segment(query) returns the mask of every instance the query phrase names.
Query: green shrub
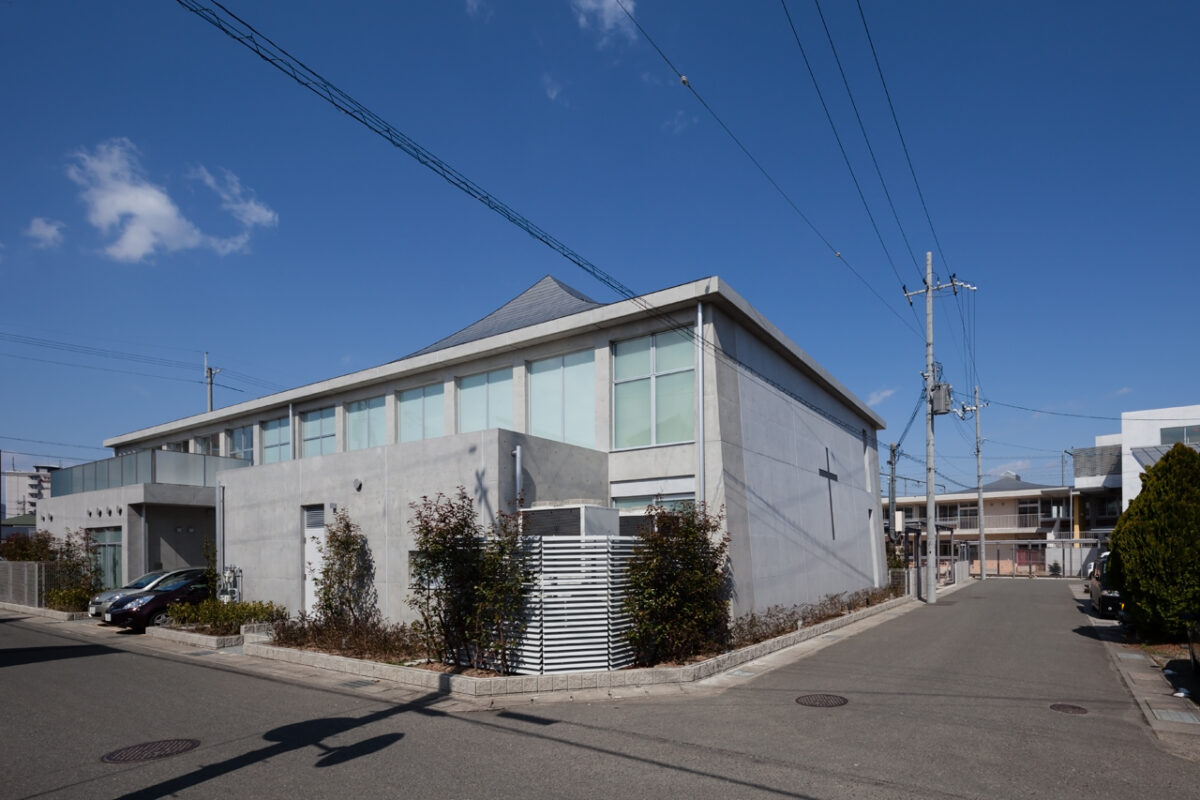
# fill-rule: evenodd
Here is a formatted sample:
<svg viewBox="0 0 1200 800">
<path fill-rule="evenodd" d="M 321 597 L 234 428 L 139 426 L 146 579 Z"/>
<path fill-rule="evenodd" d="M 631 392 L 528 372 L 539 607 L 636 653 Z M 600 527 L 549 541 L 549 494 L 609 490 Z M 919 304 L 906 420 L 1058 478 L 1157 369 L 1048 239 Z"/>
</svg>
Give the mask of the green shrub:
<svg viewBox="0 0 1200 800">
<path fill-rule="evenodd" d="M 257 623 L 276 623 L 287 618 L 287 612 L 284 607 L 268 602 L 247 602 L 225 603 L 210 599 L 197 604 L 176 603 L 168 606 L 168 613 L 175 627 L 191 627 L 202 633 L 221 636 L 238 635 L 242 625 Z"/>
<path fill-rule="evenodd" d="M 86 611 L 92 592 L 85 588 L 77 587 L 53 588 L 47 590 L 46 603 L 48 608 L 61 611 L 75 612 Z"/>
<path fill-rule="evenodd" d="M 377 591 L 374 584 L 375 566 L 367 539 L 345 510 L 338 510 L 332 523 L 327 525 L 324 539 L 317 539 L 317 546 L 322 555 L 321 568 L 313 577 L 316 587 L 316 615 L 322 619 L 344 621 L 352 625 L 374 623 L 379 617 Z"/>
<path fill-rule="evenodd" d="M 1129 619 L 1140 634 L 1152 638 L 1177 638 L 1185 632 L 1185 615 L 1200 612 L 1200 453 L 1182 444 L 1176 444 L 1153 466 L 1142 475 L 1142 490 L 1118 520 L 1111 536 L 1111 555 L 1108 564 L 1108 584 L 1119 591 Z"/>
<path fill-rule="evenodd" d="M 681 509 L 655 505 L 646 509 L 650 520 L 639 532 L 640 541 L 629 564 L 627 594 L 624 607 L 632 622 L 628 637 L 639 663 L 652 664 L 668 661 L 682 661 L 701 653 L 724 650 L 729 640 L 729 610 L 728 537 L 721 532 L 723 517 L 709 515 L 703 505 L 685 504 Z"/>
<path fill-rule="evenodd" d="M 527 584 L 531 578 L 517 518 L 502 514 L 486 533 L 479 524 L 474 504 L 462 486 L 453 499 L 441 494 L 410 505 L 414 513 L 412 524 L 415 547 L 410 564 L 410 579 L 414 590 L 408 601 L 422 619 L 413 629 L 425 638 L 425 649 L 450 663 L 493 669 L 508 675 L 515 662 L 516 652 L 526 627 Z"/>
</svg>

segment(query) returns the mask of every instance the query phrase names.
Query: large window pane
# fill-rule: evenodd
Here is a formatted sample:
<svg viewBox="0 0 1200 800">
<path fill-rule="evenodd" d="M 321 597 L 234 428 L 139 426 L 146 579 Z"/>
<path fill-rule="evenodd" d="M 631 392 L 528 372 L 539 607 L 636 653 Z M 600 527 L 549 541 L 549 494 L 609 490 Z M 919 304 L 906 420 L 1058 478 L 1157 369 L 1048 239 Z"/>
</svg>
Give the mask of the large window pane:
<svg viewBox="0 0 1200 800">
<path fill-rule="evenodd" d="M 424 438 L 431 438 L 443 435 L 444 431 L 444 389 L 442 384 L 425 387 L 423 408 L 424 414 Z"/>
<path fill-rule="evenodd" d="M 263 441 L 264 463 L 274 463 L 291 459 L 291 443 L 290 422 L 287 417 L 268 421 L 263 424 Z"/>
<path fill-rule="evenodd" d="M 536 436 L 561 441 L 563 437 L 563 407 L 562 358 L 553 358 L 529 363 L 529 434 Z"/>
<path fill-rule="evenodd" d="M 399 441 L 403 442 L 419 440 L 443 435 L 444 401 L 444 393 L 442 384 L 434 384 L 422 388 L 407 390 L 399 394 Z"/>
<path fill-rule="evenodd" d="M 622 380 L 644 376 L 650 374 L 651 368 L 651 357 L 652 337 L 644 337 L 639 339 L 616 343 L 614 347 L 613 374 L 615 380 Z"/>
<path fill-rule="evenodd" d="M 385 398 L 382 396 L 352 403 L 347 406 L 347 450 L 354 450 L 384 445 L 386 437 Z"/>
<path fill-rule="evenodd" d="M 658 377 L 656 384 L 656 406 L 655 410 L 656 428 L 655 440 L 659 444 L 692 440 L 694 436 L 694 379 L 692 370 Z"/>
<path fill-rule="evenodd" d="M 685 331 L 677 330 L 656 335 L 654 344 L 655 348 L 655 372 L 659 374 L 684 369 L 692 369 L 694 362 L 695 344 Z"/>
<path fill-rule="evenodd" d="M 692 441 L 695 436 L 695 369 L 694 344 L 687 330 L 679 329 L 625 342 L 615 343 L 613 347 L 614 368 L 613 443 L 614 448 L 623 448 Z"/>
<path fill-rule="evenodd" d="M 461 378 L 459 384 L 458 402 L 459 432 L 467 432 L 485 429 L 487 421 L 487 374 L 480 374 Z"/>
<path fill-rule="evenodd" d="M 335 411 L 333 407 L 307 412 L 301 415 L 301 427 L 302 449 L 301 457 L 306 457 L 334 453 L 336 448 Z"/>
<path fill-rule="evenodd" d="M 596 422 L 595 418 L 594 353 L 590 350 L 564 356 L 563 380 L 564 402 L 564 441 L 574 444 L 591 448 L 595 447 L 595 436 Z"/>
<path fill-rule="evenodd" d="M 647 379 L 619 384 L 614 389 L 614 445 L 618 448 L 646 446 L 651 444 L 650 394 L 651 380 Z"/>
<path fill-rule="evenodd" d="M 513 405 L 512 372 L 511 368 L 488 372 L 488 428 L 498 428 L 513 429 Z"/>
</svg>

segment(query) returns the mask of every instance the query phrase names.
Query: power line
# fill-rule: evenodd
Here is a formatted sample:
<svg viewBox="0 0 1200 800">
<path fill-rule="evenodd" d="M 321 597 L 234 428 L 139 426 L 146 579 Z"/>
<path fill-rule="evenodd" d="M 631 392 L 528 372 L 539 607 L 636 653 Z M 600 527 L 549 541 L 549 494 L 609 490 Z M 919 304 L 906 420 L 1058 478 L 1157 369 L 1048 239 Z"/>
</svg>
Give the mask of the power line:
<svg viewBox="0 0 1200 800">
<path fill-rule="evenodd" d="M 898 229 L 905 244 L 905 249 L 911 260 L 914 268 L 920 278 L 921 272 L 912 247 L 899 216 L 868 135 L 836 47 L 829 27 L 821 8 L 819 0 L 814 0 L 815 7 L 824 29 L 832 53 L 842 79 L 843 85 L 845 89 L 879 181 Z M 799 47 L 800 42 L 799 37 L 786 6 L 786 0 L 780 0 L 786 14 L 794 36 Z M 837 131 L 826 107 L 827 116 L 837 138 Z M 815 75 L 812 77 L 816 86 Z M 809 71 L 812 76 L 811 66 Z M 805 58 L 806 65 L 809 63 Z"/>
<path fill-rule="evenodd" d="M 188 378 L 175 378 L 170 375 L 157 375 L 151 372 L 139 372 L 134 369 L 120 369 L 113 367 L 96 367 L 82 363 L 74 363 L 70 361 L 56 361 L 52 359 L 38 359 L 34 356 L 28 355 L 18 355 L 14 353 L 0 353 L 7 359 L 19 359 L 23 361 L 35 361 L 39 363 L 52 363 L 61 367 L 73 367 L 77 369 L 93 369 L 97 372 L 110 372 L 123 375 L 139 375 L 143 378 L 156 378 L 160 380 L 173 380 L 177 383 L 184 384 L 203 384 L 204 380 Z M 247 391 L 234 386 L 229 386 L 221 384 L 214 385 L 237 392 Z"/>
<path fill-rule="evenodd" d="M 561 255 L 620 295 L 654 316 L 677 328 L 678 320 L 658 308 L 524 216 L 492 195 L 324 78 L 216 0 L 211 2 L 234 22 L 228 23 L 212 9 L 201 6 L 198 0 L 176 0 L 180 5 L 196 14 L 282 72 L 429 169 L 449 183 L 480 202 Z M 736 366 L 762 383 L 795 400 L 836 426 L 856 435 L 862 430 L 794 392 L 743 361 L 726 353 L 714 344 L 700 338 L 700 345 L 717 359 Z M 689 327 L 679 329 L 689 340 L 696 341 L 696 333 Z M 902 323 L 908 323 L 897 314 Z"/>
<path fill-rule="evenodd" d="M 1056 416 L 1119 422 L 1123 421 L 1123 417 L 1115 416 L 1094 415 L 1046 410 L 995 400 L 988 398 L 987 403 L 1028 412 Z M 1171 418 L 1155 417 L 1151 418 L 1133 417 L 1133 419 L 1160 422 L 1174 422 L 1195 423 L 1195 417 L 1179 418 Z M 957 396 L 962 396 L 957 392 L 953 392 Z"/>
<path fill-rule="evenodd" d="M 4 450 L 3 455 L 19 455 L 27 457 L 36 458 L 56 459 L 62 461 L 74 461 L 82 463 L 88 461 L 88 459 L 71 456 L 66 456 L 54 454 L 34 453 L 10 450 Z"/>
<path fill-rule="evenodd" d="M 651 46 L 702 106 L 784 200 L 833 255 L 852 272 L 881 303 L 908 328 L 919 337 L 921 333 L 893 307 L 848 260 L 816 226 L 812 221 L 721 118 L 680 70 L 673 63 L 640 23 L 620 0 L 616 0 L 617 4 Z M 892 270 L 896 271 L 893 263 Z"/>
<path fill-rule="evenodd" d="M 52 445 L 53 446 L 62 446 L 75 448 L 96 450 L 108 452 L 108 448 L 60 442 L 31 439 L 2 435 L 0 435 L 0 439 L 8 441 L 16 441 L 28 443 Z"/>
</svg>

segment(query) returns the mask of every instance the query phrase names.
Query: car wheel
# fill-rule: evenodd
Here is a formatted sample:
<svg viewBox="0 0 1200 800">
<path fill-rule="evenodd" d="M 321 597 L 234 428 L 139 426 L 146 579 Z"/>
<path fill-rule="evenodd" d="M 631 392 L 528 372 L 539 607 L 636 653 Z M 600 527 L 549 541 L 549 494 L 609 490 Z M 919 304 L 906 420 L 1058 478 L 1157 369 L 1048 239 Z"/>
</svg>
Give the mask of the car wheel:
<svg viewBox="0 0 1200 800">
<path fill-rule="evenodd" d="M 171 620 L 170 616 L 168 615 L 166 611 L 158 611 L 149 620 L 148 625 L 153 626 L 160 626 L 168 624 Z"/>
</svg>

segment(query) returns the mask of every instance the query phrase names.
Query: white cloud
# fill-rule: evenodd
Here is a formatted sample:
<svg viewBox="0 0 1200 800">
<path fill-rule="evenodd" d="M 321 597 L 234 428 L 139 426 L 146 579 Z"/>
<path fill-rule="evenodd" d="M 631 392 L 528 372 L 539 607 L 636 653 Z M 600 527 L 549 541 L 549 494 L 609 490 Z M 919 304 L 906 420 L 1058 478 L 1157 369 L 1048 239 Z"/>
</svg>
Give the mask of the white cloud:
<svg viewBox="0 0 1200 800">
<path fill-rule="evenodd" d="M 493 10 L 482 0 L 466 0 L 466 12 L 469 16 L 482 19 L 486 22 L 490 21 L 493 15 Z"/>
<path fill-rule="evenodd" d="M 63 237 L 62 230 L 66 225 L 61 221 L 48 219 L 40 217 L 35 217 L 31 221 L 24 234 L 34 240 L 34 246 L 40 249 L 48 249 L 56 247 L 61 243 Z"/>
<path fill-rule="evenodd" d="M 580 27 L 584 29 L 596 28 L 602 34 L 600 45 L 606 44 L 612 34 L 616 32 L 624 35 L 628 40 L 636 39 L 636 32 L 634 26 L 617 0 L 570 0 Z M 631 16 L 635 12 L 635 0 L 624 0 L 624 5 Z"/>
<path fill-rule="evenodd" d="M 561 92 L 562 88 L 560 84 L 547 74 L 543 74 L 542 79 L 543 88 L 547 97 L 552 101 L 556 101 Z"/>
<path fill-rule="evenodd" d="M 895 394 L 895 389 L 874 390 L 867 398 L 867 405 L 873 407 Z"/>
<path fill-rule="evenodd" d="M 221 208 L 229 212 L 246 228 L 257 226 L 275 227 L 278 221 L 278 215 L 255 198 L 253 191 L 243 189 L 237 176 L 227 170 L 221 169 L 223 181 L 218 181 L 208 170 L 201 166 L 193 171 L 192 176 L 200 180 L 220 197 L 222 201 Z"/>
<path fill-rule="evenodd" d="M 695 115 L 680 110 L 670 119 L 663 123 L 661 127 L 664 131 L 678 135 L 693 125 L 698 121 Z"/>
<path fill-rule="evenodd" d="M 1129 394 L 1133 392 L 1133 388 L 1126 386 L 1114 391 L 1110 396 L 1120 396 Z"/>
<path fill-rule="evenodd" d="M 156 254 L 204 247 L 223 255 L 246 250 L 249 240 L 249 229 L 256 226 L 277 224 L 277 214 L 253 197 L 253 192 L 242 188 L 236 176 L 225 170 L 220 182 L 201 166 L 193 173 L 222 199 L 221 208 L 229 212 L 245 229 L 240 233 L 226 238 L 206 235 L 182 213 L 164 188 L 148 181 L 140 164 L 136 146 L 127 138 L 114 138 L 99 144 L 94 151 L 79 150 L 66 170 L 68 177 L 82 188 L 81 197 L 87 205 L 87 220 L 103 234 L 116 236 L 103 250 L 108 256 L 118 261 L 139 262 Z"/>
</svg>

